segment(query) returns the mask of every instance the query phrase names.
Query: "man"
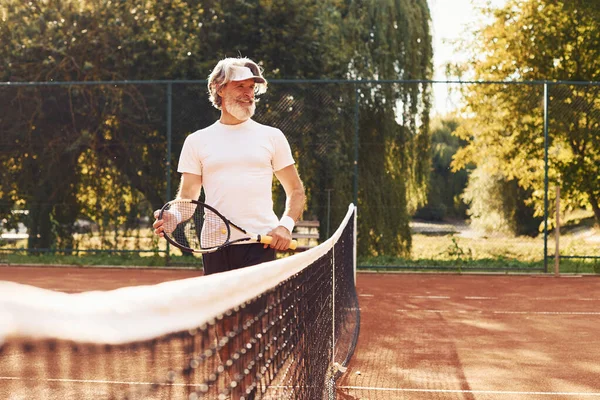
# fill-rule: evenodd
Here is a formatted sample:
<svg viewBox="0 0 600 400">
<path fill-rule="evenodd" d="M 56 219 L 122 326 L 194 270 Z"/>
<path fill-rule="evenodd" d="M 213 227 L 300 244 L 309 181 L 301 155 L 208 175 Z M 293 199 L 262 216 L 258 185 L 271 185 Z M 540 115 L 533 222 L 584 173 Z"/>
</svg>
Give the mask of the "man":
<svg viewBox="0 0 600 400">
<path fill-rule="evenodd" d="M 304 187 L 298 175 L 287 139 L 279 129 L 259 124 L 251 119 L 255 111 L 256 95 L 266 92 L 267 84 L 258 65 L 248 58 L 227 58 L 220 61 L 209 76 L 208 91 L 212 104 L 221 111 L 220 119 L 207 128 L 195 132 L 186 138 L 180 157 L 178 170 L 182 175 L 177 198 L 198 199 L 203 187 L 205 192 L 205 201 L 214 207 L 230 220 L 249 231 L 272 236 L 273 240 L 269 246 L 258 243 L 231 245 L 215 252 L 202 255 L 205 275 L 223 272 L 257 264 L 275 259 L 275 250 L 288 250 L 294 225 L 301 216 L 305 201 Z M 256 388 L 246 390 L 252 383 L 252 377 L 243 370 L 244 363 L 233 364 L 228 374 L 235 383 L 231 392 L 231 399 L 254 399 Z M 278 219 L 273 210 L 272 187 L 273 174 L 281 182 L 286 194 L 286 208 L 282 217 Z M 167 217 L 175 219 L 174 215 L 164 214 L 165 221 L 157 219 L 153 225 L 156 234 L 163 236 L 164 231 L 171 232 L 176 225 L 173 220 L 167 221 Z M 246 322 L 233 319 L 224 322 L 223 327 L 217 329 L 217 336 L 225 336 L 223 329 L 229 332 L 241 329 L 240 324 Z M 221 360 L 229 360 L 231 356 L 229 348 L 225 347 L 218 351 Z M 238 343 L 248 343 L 247 332 L 237 336 Z M 254 308 L 264 309 L 264 305 L 259 301 Z"/>
<path fill-rule="evenodd" d="M 206 203 L 214 207 L 233 222 L 249 231 L 274 237 L 270 245 L 254 244 L 232 245 L 213 253 L 203 254 L 204 274 L 213 274 L 257 264 L 275 259 L 275 250 L 288 250 L 294 225 L 301 216 L 305 202 L 305 192 L 297 171 L 287 139 L 279 129 L 257 123 L 250 118 L 254 115 L 256 104 L 256 95 L 266 92 L 267 84 L 260 67 L 249 58 L 227 58 L 220 61 L 209 76 L 208 91 L 212 104 L 221 111 L 220 119 L 207 128 L 195 132 L 186 138 L 180 157 L 178 170 L 182 175 L 177 198 L 198 199 L 204 186 Z M 286 208 L 280 220 L 273 211 L 272 186 L 273 174 L 277 177 L 286 192 Z M 155 233 L 162 236 L 165 229 L 172 229 L 173 224 L 167 224 L 162 220 L 156 220 L 153 225 Z"/>
</svg>

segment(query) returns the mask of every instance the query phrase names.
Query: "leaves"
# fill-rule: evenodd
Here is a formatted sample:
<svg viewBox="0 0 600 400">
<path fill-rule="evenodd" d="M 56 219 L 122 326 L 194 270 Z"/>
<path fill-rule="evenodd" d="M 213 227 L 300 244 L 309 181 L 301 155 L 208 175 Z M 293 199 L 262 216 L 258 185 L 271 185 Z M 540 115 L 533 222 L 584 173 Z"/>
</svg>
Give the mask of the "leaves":
<svg viewBox="0 0 600 400">
<path fill-rule="evenodd" d="M 600 20 L 600 8 L 592 1 L 509 0 L 503 8 L 484 10 L 490 21 L 478 29 L 462 44 L 469 47 L 471 57 L 466 66 L 476 80 L 513 81 L 600 81 L 600 40 L 597 34 Z M 489 173 L 508 181 L 515 180 L 528 197 L 518 198 L 521 203 L 534 204 L 537 217 L 543 215 L 544 172 L 544 89 L 542 85 L 517 83 L 513 84 L 476 84 L 465 86 L 466 110 L 474 117 L 462 129 L 461 137 L 469 139 L 469 145 L 456 155 L 454 167 L 459 168 L 470 162 L 476 162 L 479 168 L 487 168 Z M 550 185 L 560 184 L 563 188 L 564 207 L 589 207 L 595 210 L 596 222 L 600 225 L 600 185 L 597 178 L 600 161 L 600 107 L 597 86 L 548 83 L 549 105 L 548 114 L 550 170 Z"/>
<path fill-rule="evenodd" d="M 432 73 L 429 13 L 426 0 L 223 0 L 174 0 L 167 3 L 154 0 L 102 1 L 87 0 L 37 1 L 4 0 L 0 6 L 0 80 L 9 81 L 80 82 L 138 80 L 204 80 L 221 57 L 249 56 L 262 64 L 269 79 L 428 79 Z M 31 246 L 71 245 L 69 228 L 77 218 L 87 218 L 102 226 L 121 223 L 123 215 L 147 212 L 166 200 L 165 170 L 167 154 L 166 85 L 102 84 L 98 85 L 78 84 L 36 87 L 7 87 L 0 90 L 0 126 L 5 152 L 1 152 L 3 209 L 19 204 L 31 210 L 30 231 L 43 239 Z M 408 212 L 424 201 L 424 189 L 428 173 L 430 88 L 429 84 L 329 86 L 308 90 L 300 85 L 292 89 L 273 84 L 259 107 L 261 120 L 284 127 L 297 153 L 299 166 L 310 192 L 310 211 L 324 221 L 327 215 L 324 205 L 333 190 L 339 216 L 344 214 L 348 202 L 352 200 L 355 106 L 360 107 L 360 164 L 361 232 L 377 232 L 361 238 L 362 250 L 376 254 L 409 252 Z M 206 86 L 172 84 L 172 160 L 176 160 L 186 135 L 211 123 L 219 115 L 206 100 Z M 131 205 L 143 196 L 147 201 L 136 211 Z M 382 207 L 392 207 L 391 215 L 382 214 Z M 174 168 L 170 168 L 174 182 L 177 178 Z"/>
</svg>

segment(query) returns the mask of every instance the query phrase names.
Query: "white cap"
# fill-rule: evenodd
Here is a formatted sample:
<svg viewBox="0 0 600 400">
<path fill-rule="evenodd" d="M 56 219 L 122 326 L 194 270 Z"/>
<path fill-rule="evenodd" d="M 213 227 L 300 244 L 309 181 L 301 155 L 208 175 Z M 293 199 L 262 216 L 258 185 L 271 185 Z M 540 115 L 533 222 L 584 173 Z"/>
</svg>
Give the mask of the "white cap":
<svg viewBox="0 0 600 400">
<path fill-rule="evenodd" d="M 249 67 L 241 66 L 231 66 L 232 74 L 230 81 L 241 81 L 249 79 L 253 79 L 257 83 L 265 83 L 265 79 L 261 76 L 254 75 Z"/>
</svg>

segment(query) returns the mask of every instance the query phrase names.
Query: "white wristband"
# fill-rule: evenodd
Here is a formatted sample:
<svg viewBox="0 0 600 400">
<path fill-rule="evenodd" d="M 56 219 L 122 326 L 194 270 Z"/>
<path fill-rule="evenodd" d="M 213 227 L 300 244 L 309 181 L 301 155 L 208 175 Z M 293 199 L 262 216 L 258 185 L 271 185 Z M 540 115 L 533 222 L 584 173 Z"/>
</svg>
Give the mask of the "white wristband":
<svg viewBox="0 0 600 400">
<path fill-rule="evenodd" d="M 290 217 L 286 215 L 287 216 L 283 216 L 279 222 L 279 225 L 284 227 L 289 230 L 290 234 L 292 232 L 295 225 L 295 221 Z"/>
<path fill-rule="evenodd" d="M 176 219 L 177 224 L 179 224 L 181 222 L 182 218 L 182 216 L 180 212 L 176 209 L 170 209 L 169 211 Z"/>
</svg>

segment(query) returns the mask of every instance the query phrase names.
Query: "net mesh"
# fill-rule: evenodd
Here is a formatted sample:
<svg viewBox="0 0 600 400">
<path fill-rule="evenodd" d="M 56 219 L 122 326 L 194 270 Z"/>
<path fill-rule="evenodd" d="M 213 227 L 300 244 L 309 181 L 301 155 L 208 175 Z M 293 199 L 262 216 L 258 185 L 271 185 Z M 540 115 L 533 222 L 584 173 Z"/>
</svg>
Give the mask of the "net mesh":
<svg viewBox="0 0 600 400">
<path fill-rule="evenodd" d="M 125 288 L 110 292 L 69 295 L 15 284 L 0 297 L 0 312 L 7 323 L 0 333 L 0 397 L 12 399 L 55 399 L 78 398 L 127 399 L 316 399 L 335 398 L 335 380 L 352 355 L 358 335 L 359 311 L 355 287 L 355 209 L 351 206 L 345 219 L 331 239 L 306 252 L 270 263 L 235 271 L 144 288 Z M 119 304 L 116 316 L 108 312 L 101 301 L 115 304 L 130 298 L 138 298 L 138 303 Z M 146 306 L 140 297 L 165 296 L 173 292 L 173 299 L 149 300 Z M 84 315 L 95 314 L 94 323 L 87 327 Z M 273 286 L 270 273 L 285 277 Z M 257 294 L 240 294 L 249 288 L 261 291 Z M 227 282 L 227 286 L 215 288 L 215 282 Z M 229 305 L 223 304 L 223 297 L 232 299 Z M 90 313 L 84 313 L 88 303 L 92 309 Z"/>
</svg>

